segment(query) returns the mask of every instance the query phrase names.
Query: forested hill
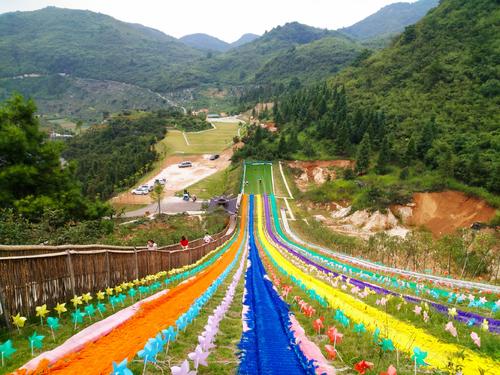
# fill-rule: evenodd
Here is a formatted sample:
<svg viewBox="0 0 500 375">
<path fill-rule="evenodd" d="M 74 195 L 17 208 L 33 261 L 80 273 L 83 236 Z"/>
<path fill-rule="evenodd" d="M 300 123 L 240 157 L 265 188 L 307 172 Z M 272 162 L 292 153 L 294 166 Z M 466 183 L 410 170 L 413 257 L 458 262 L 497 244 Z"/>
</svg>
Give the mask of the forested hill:
<svg viewBox="0 0 500 375">
<path fill-rule="evenodd" d="M 281 97 L 273 108 L 275 120 L 282 130 L 280 138 L 257 134 L 240 153 L 239 157 L 280 158 L 331 158 L 337 156 L 356 158 L 359 173 L 373 171 L 382 175 L 388 172 L 387 164 L 404 169 L 399 178 L 405 179 L 409 174 L 422 179 L 425 170 L 440 173 L 439 187 L 444 189 L 449 178 L 470 185 L 485 188 L 496 194 L 500 193 L 500 85 L 498 70 L 500 33 L 491 31 L 499 28 L 500 8 L 496 0 L 442 0 L 441 4 L 414 26 L 408 27 L 394 45 L 360 62 L 358 67 L 347 68 L 328 83 Z"/>
<path fill-rule="evenodd" d="M 349 27 L 338 30 L 352 37 L 362 40 L 385 37 L 397 34 L 403 31 L 406 26 L 411 25 L 417 22 L 431 9 L 435 7 L 439 4 L 439 0 L 420 0 L 414 3 L 400 2 L 388 5 L 382 8 L 376 13 Z"/>
<path fill-rule="evenodd" d="M 182 42 L 187 45 L 200 50 L 205 51 L 225 52 L 231 48 L 231 44 L 214 37 L 207 34 L 201 33 L 197 33 L 184 36 L 179 39 Z"/>
<path fill-rule="evenodd" d="M 154 89 L 159 89 L 173 84 L 168 78 L 173 72 L 178 70 L 177 66 L 191 63 L 206 54 L 183 44 L 179 41 L 156 30 L 139 25 L 122 22 L 105 15 L 88 11 L 64 9 L 51 7 L 36 11 L 0 14 L 0 78 L 35 73 L 42 74 L 65 73 L 85 78 L 112 80 L 140 85 Z"/>
</svg>

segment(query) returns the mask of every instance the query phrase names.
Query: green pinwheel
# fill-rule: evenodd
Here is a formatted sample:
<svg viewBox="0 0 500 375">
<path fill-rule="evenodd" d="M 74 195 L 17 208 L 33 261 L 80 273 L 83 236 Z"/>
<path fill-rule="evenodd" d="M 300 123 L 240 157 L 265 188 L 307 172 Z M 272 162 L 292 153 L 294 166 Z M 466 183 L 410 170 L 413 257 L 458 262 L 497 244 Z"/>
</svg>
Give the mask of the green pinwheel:
<svg viewBox="0 0 500 375">
<path fill-rule="evenodd" d="M 102 317 L 103 317 L 103 313 L 106 312 L 106 308 L 104 303 L 100 302 L 98 302 L 97 305 L 97 309 L 99 313 L 101 316 Z"/>
<path fill-rule="evenodd" d="M 354 332 L 357 333 L 362 333 L 366 332 L 366 329 L 363 323 L 358 323 L 360 324 L 355 324 L 354 327 Z"/>
<path fill-rule="evenodd" d="M 36 348 L 41 349 L 43 345 L 43 340 L 45 337 L 46 336 L 38 335 L 36 331 L 35 331 L 32 336 L 31 335 L 28 339 L 30 343 L 32 357 L 34 354 L 34 348 Z"/>
<path fill-rule="evenodd" d="M 387 339 L 382 339 L 381 343 L 381 347 L 383 351 L 389 351 L 391 352 L 395 350 L 395 348 L 391 339 L 389 339 L 385 338 Z"/>
<path fill-rule="evenodd" d="M 50 328 L 53 339 L 55 342 L 55 336 L 54 331 L 58 330 L 60 328 L 59 319 L 59 318 L 52 317 L 48 317 L 47 320 L 47 324 L 49 327 Z"/>
<path fill-rule="evenodd" d="M 78 324 L 83 323 L 83 318 L 85 315 L 86 314 L 79 310 L 81 309 L 77 309 L 71 314 L 72 318 L 72 322 L 74 323 L 74 329 L 76 329 L 77 325 Z"/>
<path fill-rule="evenodd" d="M 373 337 L 373 341 L 376 343 L 378 343 L 379 339 L 380 331 L 381 330 L 377 327 L 374 332 Z"/>
<path fill-rule="evenodd" d="M 427 357 L 427 352 L 423 352 L 420 348 L 416 347 L 413 349 L 413 353 L 414 353 L 411 358 L 411 359 L 415 362 L 416 366 L 425 366 L 429 365 L 425 362 L 425 358 Z"/>
<path fill-rule="evenodd" d="M 88 304 L 90 305 L 85 306 L 84 311 L 85 311 L 85 315 L 89 317 L 90 320 L 92 320 L 92 317 L 95 315 L 96 311 L 96 310 L 93 304 Z"/>
<path fill-rule="evenodd" d="M 7 340 L 7 341 L 0 345 L 0 349 L 2 368 L 4 365 L 4 359 L 6 359 L 10 357 L 16 350 L 13 346 L 11 340 Z"/>
</svg>

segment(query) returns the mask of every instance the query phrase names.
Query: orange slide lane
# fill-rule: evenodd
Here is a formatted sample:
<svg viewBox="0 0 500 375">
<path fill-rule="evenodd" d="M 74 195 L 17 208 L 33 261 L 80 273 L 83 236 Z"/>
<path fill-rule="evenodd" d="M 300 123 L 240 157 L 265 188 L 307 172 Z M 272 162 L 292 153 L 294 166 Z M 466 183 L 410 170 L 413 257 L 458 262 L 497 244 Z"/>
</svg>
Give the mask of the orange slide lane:
<svg viewBox="0 0 500 375">
<path fill-rule="evenodd" d="M 174 288 L 165 295 L 149 303 L 145 303 L 134 316 L 109 334 L 86 346 L 80 351 L 65 357 L 49 367 L 42 365 L 36 370 L 34 374 L 109 374 L 112 369 L 112 361 L 119 362 L 126 358 L 130 361 L 135 357 L 136 353 L 142 349 L 149 338 L 156 336 L 161 330 L 173 325 L 179 316 L 186 311 L 191 305 L 227 267 L 234 258 L 244 238 L 245 232 L 244 228 L 247 218 L 247 198 L 243 197 L 241 205 L 241 228 L 238 238 L 221 258 L 196 277 Z"/>
</svg>

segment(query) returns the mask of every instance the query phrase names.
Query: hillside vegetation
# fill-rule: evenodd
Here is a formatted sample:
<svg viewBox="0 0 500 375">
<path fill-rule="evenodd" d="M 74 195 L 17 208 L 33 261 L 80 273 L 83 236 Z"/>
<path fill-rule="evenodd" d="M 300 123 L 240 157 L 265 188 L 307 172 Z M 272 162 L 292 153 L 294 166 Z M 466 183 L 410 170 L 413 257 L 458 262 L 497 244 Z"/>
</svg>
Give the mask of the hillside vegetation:
<svg viewBox="0 0 500 375">
<path fill-rule="evenodd" d="M 499 34 L 492 32 L 500 16 L 500 9 L 494 0 L 482 0 L 472 3 L 460 0 L 443 0 L 440 6 L 431 12 L 417 25 L 408 27 L 394 45 L 358 63 L 358 67 L 349 68 L 327 83 L 279 97 L 273 109 L 273 116 L 281 131 L 280 136 L 269 134 L 260 128 L 254 129 L 246 140 L 247 144 L 236 156 L 242 158 L 255 157 L 265 159 L 280 157 L 305 159 L 347 157 L 356 159 L 356 172 L 361 175 L 368 173 L 392 176 L 386 179 L 370 178 L 361 206 L 386 206 L 392 202 L 406 199 L 414 189 L 441 189 L 447 187 L 466 188 L 459 183 L 484 189 L 494 194 L 500 193 L 500 135 L 498 125 L 500 121 L 500 84 L 498 80 Z M 498 207 L 498 200 L 493 198 L 489 200 Z M 345 179 L 355 178 L 349 172 Z M 482 194 L 480 190 L 473 190 L 477 194 Z"/>
</svg>

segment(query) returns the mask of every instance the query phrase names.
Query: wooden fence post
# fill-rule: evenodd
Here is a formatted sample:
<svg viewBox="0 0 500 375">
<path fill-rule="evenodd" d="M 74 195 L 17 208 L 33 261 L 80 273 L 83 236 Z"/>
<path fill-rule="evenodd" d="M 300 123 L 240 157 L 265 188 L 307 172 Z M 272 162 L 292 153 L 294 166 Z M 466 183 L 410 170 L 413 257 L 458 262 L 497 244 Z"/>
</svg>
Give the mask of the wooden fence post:
<svg viewBox="0 0 500 375">
<path fill-rule="evenodd" d="M 170 271 L 172 269 L 171 266 L 172 268 L 171 263 L 171 251 L 169 251 L 168 254 L 168 271 Z"/>
<path fill-rule="evenodd" d="M 0 304 L 7 328 L 9 330 L 11 330 L 13 328 L 9 318 L 11 314 L 10 313 L 9 309 L 7 307 L 6 302 L 3 291 L 1 285 L 0 287 Z"/>
<path fill-rule="evenodd" d="M 71 286 L 73 294 L 74 295 L 76 295 L 76 285 L 74 271 L 71 256 L 70 250 L 66 250 L 67 256 L 67 264 L 70 275 Z"/>
<path fill-rule="evenodd" d="M 138 279 L 139 279 L 139 270 L 138 259 L 138 255 L 136 247 L 134 247 L 135 263 L 135 278 Z"/>
<path fill-rule="evenodd" d="M 111 278 L 110 271 L 110 264 L 109 253 L 107 249 L 105 253 L 106 261 L 106 280 L 107 286 L 108 288 L 111 284 L 111 283 L 110 276 Z"/>
</svg>

